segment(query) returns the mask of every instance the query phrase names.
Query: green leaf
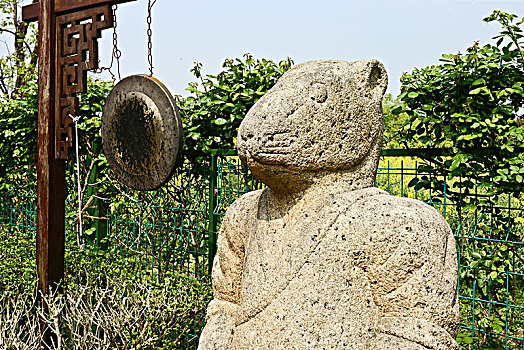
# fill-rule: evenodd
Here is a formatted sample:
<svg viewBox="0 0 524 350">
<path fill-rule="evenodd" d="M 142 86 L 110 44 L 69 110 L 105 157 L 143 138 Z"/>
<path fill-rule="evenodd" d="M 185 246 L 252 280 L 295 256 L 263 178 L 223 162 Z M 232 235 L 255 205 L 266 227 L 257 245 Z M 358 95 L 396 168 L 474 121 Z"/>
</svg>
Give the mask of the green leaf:
<svg viewBox="0 0 524 350">
<path fill-rule="evenodd" d="M 454 158 L 450 168 L 449 169 L 450 172 L 452 172 L 457 169 L 461 162 L 460 159 L 456 158 Z"/>
<path fill-rule="evenodd" d="M 420 180 L 416 177 L 412 178 L 408 184 L 408 187 L 415 187 L 419 181 Z"/>
<path fill-rule="evenodd" d="M 471 140 L 477 138 L 478 136 L 474 134 L 464 134 L 466 135 L 461 135 L 456 139 L 459 140 Z"/>
<path fill-rule="evenodd" d="M 440 60 L 444 61 L 452 61 L 454 57 L 454 55 L 452 54 L 443 54 L 442 57 L 443 59 Z"/>
<path fill-rule="evenodd" d="M 222 118 L 218 118 L 215 120 L 215 124 L 221 126 L 219 125 L 223 125 L 227 123 L 227 120 L 226 120 Z"/>
<path fill-rule="evenodd" d="M 494 325 L 493 323 L 493 330 L 498 333 L 504 333 L 503 329 L 500 325 L 495 323 Z"/>
<path fill-rule="evenodd" d="M 403 109 L 402 106 L 397 106 L 392 109 L 391 108 L 391 113 L 395 115 L 397 115 L 401 113 L 402 113 Z"/>
<path fill-rule="evenodd" d="M 469 92 L 470 95 L 475 95 L 485 91 L 486 89 L 486 87 L 485 86 L 478 88 L 474 89 Z"/>
<path fill-rule="evenodd" d="M 480 84 L 485 85 L 486 83 L 486 82 L 484 78 L 480 78 L 476 80 L 471 84 L 473 86 L 478 85 L 482 85 Z"/>
</svg>

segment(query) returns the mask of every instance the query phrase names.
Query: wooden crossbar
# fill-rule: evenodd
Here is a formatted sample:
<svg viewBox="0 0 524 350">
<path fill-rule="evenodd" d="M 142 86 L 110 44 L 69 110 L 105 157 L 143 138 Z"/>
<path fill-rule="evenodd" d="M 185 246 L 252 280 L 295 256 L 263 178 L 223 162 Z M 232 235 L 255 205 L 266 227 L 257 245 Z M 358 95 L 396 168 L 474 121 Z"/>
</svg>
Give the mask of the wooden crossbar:
<svg viewBox="0 0 524 350">
<path fill-rule="evenodd" d="M 116 4 L 129 2 L 137 0 L 55 0 L 55 14 L 59 15 L 67 13 L 80 11 L 88 8 L 97 6 L 105 4 Z M 38 20 L 39 14 L 39 3 L 32 3 L 34 4 L 27 5 L 22 8 L 22 20 L 25 22 L 33 22 Z"/>
</svg>

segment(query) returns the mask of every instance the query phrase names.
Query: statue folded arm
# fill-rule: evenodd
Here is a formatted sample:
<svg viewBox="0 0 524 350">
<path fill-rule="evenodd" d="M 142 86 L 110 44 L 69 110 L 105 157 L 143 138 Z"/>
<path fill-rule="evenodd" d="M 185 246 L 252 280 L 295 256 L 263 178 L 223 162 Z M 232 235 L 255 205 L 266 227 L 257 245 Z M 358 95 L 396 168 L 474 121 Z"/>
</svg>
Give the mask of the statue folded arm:
<svg viewBox="0 0 524 350">
<path fill-rule="evenodd" d="M 430 349 L 457 349 L 454 339 L 458 330 L 457 265 L 454 236 L 447 222 L 435 209 L 415 200 L 388 196 L 372 198 L 377 201 L 369 205 L 368 211 L 373 207 L 386 208 L 386 210 L 375 212 L 373 223 L 378 227 L 383 227 L 382 241 L 369 250 L 372 263 L 366 269 L 375 293 L 375 302 L 381 311 L 382 316 L 377 325 L 378 330 L 385 334 L 403 339 L 406 342 L 416 343 Z"/>
</svg>

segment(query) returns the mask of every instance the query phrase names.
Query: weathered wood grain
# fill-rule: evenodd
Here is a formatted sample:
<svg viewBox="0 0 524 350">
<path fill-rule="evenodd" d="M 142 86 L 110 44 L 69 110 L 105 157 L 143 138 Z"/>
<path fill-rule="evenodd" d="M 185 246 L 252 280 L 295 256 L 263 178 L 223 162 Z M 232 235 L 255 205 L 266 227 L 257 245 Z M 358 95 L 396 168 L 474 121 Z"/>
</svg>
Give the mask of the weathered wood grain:
<svg viewBox="0 0 524 350">
<path fill-rule="evenodd" d="M 58 15 L 70 12 L 74 12 L 82 10 L 87 8 L 96 6 L 104 4 L 116 4 L 129 2 L 137 0 L 56 0 L 55 5 L 54 12 Z M 35 3 L 22 7 L 22 20 L 26 22 L 32 22 L 38 20 L 39 16 L 39 3 Z"/>
</svg>

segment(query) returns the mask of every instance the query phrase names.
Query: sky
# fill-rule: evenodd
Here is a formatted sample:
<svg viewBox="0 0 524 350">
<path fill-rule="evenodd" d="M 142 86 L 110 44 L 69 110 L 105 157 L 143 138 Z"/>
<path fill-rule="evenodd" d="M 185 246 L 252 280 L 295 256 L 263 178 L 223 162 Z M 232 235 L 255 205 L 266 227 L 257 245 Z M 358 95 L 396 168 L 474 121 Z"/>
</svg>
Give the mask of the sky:
<svg viewBox="0 0 524 350">
<path fill-rule="evenodd" d="M 203 63 L 203 74 L 218 74 L 225 58 L 236 58 L 250 52 L 255 58 L 265 58 L 278 61 L 290 57 L 297 63 L 313 60 L 330 59 L 353 61 L 369 58 L 377 58 L 384 64 L 389 76 L 388 92 L 398 96 L 400 89 L 400 78 L 403 72 L 437 63 L 442 54 L 463 51 L 477 40 L 482 44 L 493 42 L 492 38 L 501 29 L 497 23 L 487 24 L 481 20 L 497 8 L 524 16 L 524 0 L 307 0 L 267 0 L 263 1 L 231 0 L 214 1 L 208 0 L 191 1 L 157 0 L 153 8 L 153 49 L 154 75 L 168 87 L 172 94 L 187 96 L 187 83 L 197 80 L 189 73 L 195 61 Z M 119 6 L 117 12 L 118 45 L 123 54 L 120 61 L 122 76 L 148 73 L 146 24 L 147 0 L 136 0 Z M 101 40 L 101 66 L 109 65 L 112 48 L 112 33 L 108 29 Z"/>
</svg>

